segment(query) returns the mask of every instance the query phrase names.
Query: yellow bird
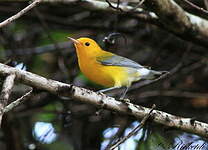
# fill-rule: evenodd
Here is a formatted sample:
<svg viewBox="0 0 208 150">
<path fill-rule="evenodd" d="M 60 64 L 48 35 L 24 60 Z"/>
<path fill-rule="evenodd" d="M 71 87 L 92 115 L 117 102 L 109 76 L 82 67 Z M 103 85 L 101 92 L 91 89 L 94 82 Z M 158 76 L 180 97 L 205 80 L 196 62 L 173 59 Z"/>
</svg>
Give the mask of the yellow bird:
<svg viewBox="0 0 208 150">
<path fill-rule="evenodd" d="M 78 59 L 79 66 L 84 75 L 91 80 L 98 84 L 99 84 L 109 88 L 101 90 L 99 91 L 101 92 L 105 92 L 113 89 L 122 87 L 126 87 L 126 88 L 120 99 L 124 99 L 125 95 L 132 83 L 141 79 L 150 79 L 148 80 L 154 79 L 158 76 L 162 75 L 165 71 L 156 71 L 146 68 L 143 66 L 131 60 L 121 56 L 102 50 L 98 44 L 93 40 L 92 39 L 83 37 L 84 38 L 75 39 L 68 37 L 73 42 L 75 46 Z"/>
</svg>

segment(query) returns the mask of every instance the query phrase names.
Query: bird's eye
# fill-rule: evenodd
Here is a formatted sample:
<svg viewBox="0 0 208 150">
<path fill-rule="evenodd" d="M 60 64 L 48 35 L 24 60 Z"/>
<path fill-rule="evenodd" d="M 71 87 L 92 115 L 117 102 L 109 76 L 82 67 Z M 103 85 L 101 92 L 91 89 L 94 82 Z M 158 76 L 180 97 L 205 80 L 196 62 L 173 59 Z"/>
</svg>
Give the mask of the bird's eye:
<svg viewBox="0 0 208 150">
<path fill-rule="evenodd" d="M 88 42 L 86 42 L 85 45 L 88 46 L 91 44 Z"/>
</svg>

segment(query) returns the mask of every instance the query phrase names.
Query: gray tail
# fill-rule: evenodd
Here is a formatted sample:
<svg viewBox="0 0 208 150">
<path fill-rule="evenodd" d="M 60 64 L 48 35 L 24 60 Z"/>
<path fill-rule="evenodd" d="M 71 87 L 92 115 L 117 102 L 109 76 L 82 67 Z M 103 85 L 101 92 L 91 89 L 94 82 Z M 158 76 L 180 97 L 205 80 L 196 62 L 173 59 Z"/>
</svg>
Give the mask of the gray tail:
<svg viewBox="0 0 208 150">
<path fill-rule="evenodd" d="M 161 76 L 165 74 L 168 74 L 170 72 L 166 71 L 158 71 L 150 70 L 150 72 L 146 78 L 146 79 L 151 80 L 153 80 L 160 77 Z"/>
</svg>

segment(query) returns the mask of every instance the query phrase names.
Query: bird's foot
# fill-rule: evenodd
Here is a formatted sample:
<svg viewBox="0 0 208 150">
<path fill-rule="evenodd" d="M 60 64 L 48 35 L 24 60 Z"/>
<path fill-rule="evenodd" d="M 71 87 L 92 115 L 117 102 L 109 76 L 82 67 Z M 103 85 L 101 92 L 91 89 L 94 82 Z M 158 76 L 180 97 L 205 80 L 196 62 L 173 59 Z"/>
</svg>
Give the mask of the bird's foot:
<svg viewBox="0 0 208 150">
<path fill-rule="evenodd" d="M 104 93 L 100 91 L 96 91 L 97 94 L 104 94 Z"/>
<path fill-rule="evenodd" d="M 103 91 L 99 90 L 100 91 L 96 91 L 96 93 L 101 95 L 105 95 Z"/>
<path fill-rule="evenodd" d="M 122 102 L 126 103 L 130 103 L 130 99 L 126 98 L 120 98 L 119 100 Z"/>
</svg>

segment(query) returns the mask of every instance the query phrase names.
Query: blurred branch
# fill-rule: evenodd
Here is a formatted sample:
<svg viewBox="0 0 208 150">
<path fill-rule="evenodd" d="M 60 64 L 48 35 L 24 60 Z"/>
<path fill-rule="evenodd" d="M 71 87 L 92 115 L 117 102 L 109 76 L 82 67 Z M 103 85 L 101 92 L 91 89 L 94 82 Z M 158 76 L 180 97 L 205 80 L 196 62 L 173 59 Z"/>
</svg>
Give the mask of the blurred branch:
<svg viewBox="0 0 208 150">
<path fill-rule="evenodd" d="M 134 7 L 128 5 L 124 5 L 120 4 L 118 8 L 122 10 L 121 14 L 132 16 L 145 22 L 148 22 L 152 24 L 156 25 L 162 29 L 164 29 L 185 40 L 190 41 L 201 46 L 208 47 L 208 21 L 198 16 L 189 13 L 185 11 L 177 4 L 172 0 L 145 0 L 143 4 L 151 11 L 149 12 L 145 12 L 142 8 L 138 8 L 134 9 Z M 117 12 L 117 9 L 114 9 L 107 3 L 102 1 L 94 0 L 81 0 L 83 1 L 76 0 L 78 1 L 72 0 L 74 1 L 68 0 L 48 0 L 48 2 L 58 2 L 71 3 L 75 4 L 77 1 L 77 5 L 81 6 L 87 9 L 99 11 L 112 12 Z M 110 4 L 115 8 L 116 8 L 117 4 L 112 2 Z M 133 12 L 130 10 L 134 10 Z"/>
<path fill-rule="evenodd" d="M 207 11 L 208 8 L 208 0 L 204 0 L 204 4 L 206 8 Z"/>
<path fill-rule="evenodd" d="M 110 109 L 108 110 L 119 112 L 119 113 L 133 116 L 138 119 L 144 118 L 149 113 L 151 109 L 137 105 L 127 102 L 123 102 L 115 100 L 115 98 L 109 97 L 101 93 L 97 93 L 86 89 L 74 86 L 70 84 L 67 84 L 53 80 L 44 78 L 44 77 L 25 71 L 20 70 L 0 63 L 0 75 L 6 76 L 9 74 L 15 74 L 17 79 L 21 82 L 25 84 L 33 87 L 39 89 L 45 90 L 56 95 L 71 98 L 70 100 L 82 102 L 94 105 L 94 106 L 105 109 Z M 184 118 L 172 115 L 158 110 L 154 110 L 151 114 L 152 121 L 172 128 L 176 128 L 181 130 L 199 135 L 204 137 L 208 137 L 208 124 L 201 122 L 197 121 L 193 121 L 193 119 L 189 118 Z"/>
<path fill-rule="evenodd" d="M 132 6 L 127 5 L 123 5 L 122 3 L 119 4 L 119 8 L 122 9 L 121 15 L 127 15 L 152 24 L 156 25 L 162 29 L 164 29 L 185 40 L 190 41 L 201 46 L 208 47 L 208 21 L 198 16 L 189 13 L 185 11 L 177 4 L 172 0 L 146 0 L 142 3 L 150 10 L 149 12 L 145 11 L 141 8 L 136 8 Z M 111 7 L 110 7 L 108 3 L 104 1 L 92 0 L 81 0 L 83 1 L 77 0 L 43 0 L 43 2 L 56 3 L 60 2 L 61 3 L 72 4 L 76 4 L 81 7 L 83 7 L 89 10 L 92 10 L 108 12 L 112 13 L 113 12 L 117 13 L 119 12 Z M 111 5 L 116 8 L 117 8 L 117 4 L 112 2 L 111 1 Z M 37 0 L 38 2 L 42 0 Z M 0 26 L 1 27 L 2 22 Z M 7 19 L 10 20 L 12 19 Z"/>
<path fill-rule="evenodd" d="M 145 86 L 150 85 L 160 80 L 164 79 L 169 76 L 174 74 L 179 71 L 182 67 L 185 59 L 188 57 L 188 54 L 190 50 L 189 47 L 184 53 L 182 57 L 181 58 L 181 59 L 177 64 L 176 66 L 172 68 L 169 72 L 167 72 L 158 78 L 157 78 L 153 80 L 146 80 L 136 83 L 135 84 L 131 86 L 129 91 L 133 91 Z"/>
<path fill-rule="evenodd" d="M 165 28 L 165 29 L 182 38 L 183 39 L 187 40 L 199 45 L 203 45 L 204 47 L 208 47 L 208 21 L 204 19 L 189 13 L 185 11 L 177 4 L 172 0 L 145 0 L 144 4 L 149 10 L 155 12 L 159 19 Z"/>
<path fill-rule="evenodd" d="M 71 48 L 72 44 L 69 42 L 59 42 L 61 43 L 57 43 L 57 44 L 55 47 L 55 44 L 51 44 L 43 46 L 36 47 L 32 48 L 19 49 L 15 49 L 15 56 L 16 55 L 21 56 L 30 55 L 39 54 L 51 52 L 58 50 L 56 47 L 57 46 L 60 49 L 67 49 L 68 51 L 72 50 L 68 48 Z M 14 50 L 8 49 L 4 51 L 6 52 L 5 53 L 6 57 L 9 57 L 13 55 L 13 52 Z"/>
<path fill-rule="evenodd" d="M 106 12 L 115 13 L 117 12 L 117 3 L 115 3 L 111 2 L 109 6 L 109 3 L 103 1 L 93 0 L 81 0 L 83 1 L 77 0 L 44 0 L 44 2 L 49 2 L 54 3 L 59 2 L 69 4 L 76 4 L 84 8 L 97 11 L 102 11 Z M 137 8 L 127 5 L 125 5 L 119 4 L 119 9 L 122 14 L 127 14 L 137 18 L 138 19 L 145 21 L 150 22 L 154 24 L 158 24 L 158 18 L 154 13 L 150 12 L 143 12 L 145 11 L 141 8 Z"/>
<path fill-rule="evenodd" d="M 109 5 L 111 8 L 118 10 L 121 12 L 122 12 L 124 11 L 120 8 L 119 7 L 120 1 L 118 0 L 117 5 L 116 7 L 112 5 L 110 1 L 109 0 L 105 0 Z"/>
<path fill-rule="evenodd" d="M 6 113 L 10 111 L 15 107 L 19 105 L 29 98 L 30 97 L 32 96 L 33 89 L 31 89 L 31 90 L 21 97 L 19 98 L 15 101 L 6 106 L 3 110 L 3 113 Z"/>
<path fill-rule="evenodd" d="M 136 83 L 133 85 L 132 84 L 132 88 L 131 86 L 129 91 L 132 91 L 137 90 L 142 87 L 149 85 L 150 85 L 157 82 L 158 81 L 167 78 L 165 77 L 169 77 L 167 76 L 173 73 L 170 71 L 171 72 L 167 72 L 165 73 L 159 77 L 153 80 L 144 80 L 140 82 Z"/>
<path fill-rule="evenodd" d="M 110 147 L 110 150 L 113 150 L 128 139 L 132 136 L 136 134 L 138 131 L 142 129 L 147 121 L 150 117 L 153 110 L 154 110 L 156 106 L 154 103 L 149 113 L 146 115 L 145 116 L 142 120 L 140 124 L 133 129 L 128 135 L 123 137 L 123 138 L 118 141 L 113 145 Z"/>
<path fill-rule="evenodd" d="M 182 0 L 194 8 L 201 11 L 202 12 L 208 14 L 208 11 L 194 4 L 188 0 Z"/>
<path fill-rule="evenodd" d="M 109 141 L 107 145 L 104 150 L 106 150 L 111 149 L 109 148 L 113 146 L 116 141 L 117 138 L 118 140 L 121 139 L 122 135 L 124 135 L 125 131 L 129 125 L 130 123 L 126 120 L 129 118 L 125 117 L 125 119 L 123 116 L 122 121 L 123 122 L 119 124 L 119 128 L 117 132 L 115 133 L 117 134 L 112 135 L 109 139 Z"/>
<path fill-rule="evenodd" d="M 31 9 L 36 6 L 41 2 L 44 0 L 35 0 L 35 1 L 26 7 L 16 14 L 11 17 L 0 23 L 0 28 L 1 28 L 7 25 L 20 17 Z"/>
<path fill-rule="evenodd" d="M 12 90 L 14 83 L 15 77 L 16 75 L 12 73 L 10 73 L 7 77 L 6 75 L 6 79 L 5 79 L 3 84 L 1 93 L 0 98 L 0 125 L 1 127 L 2 118 L 4 111 L 3 113 L 4 108 L 8 102 L 8 100 L 12 91 Z"/>
</svg>

